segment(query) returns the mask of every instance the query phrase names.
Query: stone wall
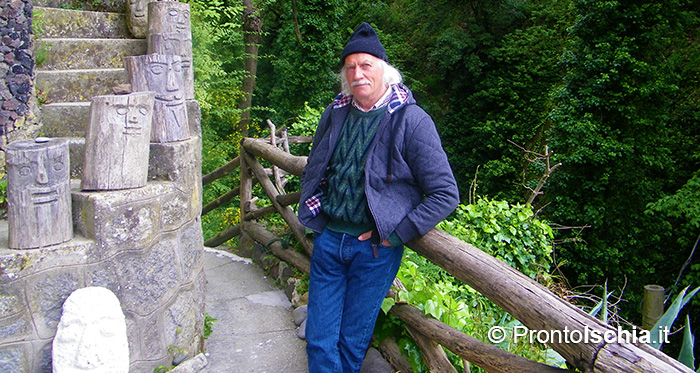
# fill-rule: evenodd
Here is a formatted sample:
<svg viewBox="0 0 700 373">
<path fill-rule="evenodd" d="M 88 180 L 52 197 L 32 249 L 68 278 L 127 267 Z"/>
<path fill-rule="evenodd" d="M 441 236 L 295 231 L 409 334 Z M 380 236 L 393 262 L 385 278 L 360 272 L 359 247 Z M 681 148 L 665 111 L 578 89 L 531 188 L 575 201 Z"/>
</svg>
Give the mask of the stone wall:
<svg viewBox="0 0 700 373">
<path fill-rule="evenodd" d="M 32 34 L 32 0 L 0 0 L 0 56 L 2 60 L 0 64 L 0 134 L 2 138 L 0 148 L 4 149 L 6 144 L 17 139 L 33 135 L 39 128 L 38 121 L 36 117 L 36 100 L 33 89 L 33 84 L 35 63 L 32 48 L 33 43 Z"/>
<path fill-rule="evenodd" d="M 72 292 L 82 287 L 99 286 L 110 289 L 119 299 L 126 318 L 130 355 L 130 372 L 151 372 L 160 365 L 167 366 L 202 352 L 203 342 L 205 278 L 201 224 L 201 148 L 200 111 L 196 100 L 187 101 L 191 139 L 150 145 L 148 184 L 143 188 L 104 192 L 84 192 L 79 189 L 84 140 L 76 139 L 70 143 L 72 178 L 72 215 L 74 230 L 73 239 L 65 243 L 31 250 L 13 250 L 8 248 L 7 221 L 0 221 L 0 372 L 47 372 L 52 370 L 52 343 L 62 312 L 62 304 Z M 0 129 L 3 133 L 1 146 L 16 139 L 32 138 L 34 94 L 32 86 L 34 67 L 30 36 L 32 4 L 30 0 L 0 0 L 0 43 L 4 58 L 0 63 L 0 76 L 4 76 L 4 85 L 0 83 Z M 99 3 L 125 6 L 125 0 L 104 0 Z"/>
<path fill-rule="evenodd" d="M 200 217 L 201 207 L 201 141 L 198 136 L 186 141 L 151 145 L 148 183 L 144 188 L 105 192 L 83 192 L 79 190 L 79 180 L 73 180 L 72 204 L 75 232 L 74 239 L 64 244 L 32 250 L 7 250 L 7 232 L 0 232 L 0 365 L 3 371 L 22 372 L 51 371 L 51 345 L 61 314 L 63 302 L 74 290 L 89 286 L 102 286 L 117 294 L 127 320 L 131 364 L 130 370 L 136 372 L 152 371 L 159 365 L 170 366 L 172 361 L 194 356 L 203 350 L 204 294 L 206 281 L 203 269 L 203 246 Z"/>
</svg>

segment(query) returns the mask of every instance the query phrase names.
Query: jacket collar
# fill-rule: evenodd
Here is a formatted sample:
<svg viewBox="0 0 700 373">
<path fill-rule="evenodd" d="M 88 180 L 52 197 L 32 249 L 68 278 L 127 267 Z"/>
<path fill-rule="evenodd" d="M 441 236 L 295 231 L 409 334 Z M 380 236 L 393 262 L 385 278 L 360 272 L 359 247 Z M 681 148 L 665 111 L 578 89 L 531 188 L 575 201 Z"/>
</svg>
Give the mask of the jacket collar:
<svg viewBox="0 0 700 373">
<path fill-rule="evenodd" d="M 409 89 L 401 83 L 390 85 L 389 89 L 392 91 L 387 105 L 387 110 L 390 115 L 408 102 L 411 95 Z M 333 108 L 336 109 L 349 105 L 353 99 L 353 95 L 350 94 L 346 95 L 340 92 L 336 97 L 332 104 Z"/>
</svg>

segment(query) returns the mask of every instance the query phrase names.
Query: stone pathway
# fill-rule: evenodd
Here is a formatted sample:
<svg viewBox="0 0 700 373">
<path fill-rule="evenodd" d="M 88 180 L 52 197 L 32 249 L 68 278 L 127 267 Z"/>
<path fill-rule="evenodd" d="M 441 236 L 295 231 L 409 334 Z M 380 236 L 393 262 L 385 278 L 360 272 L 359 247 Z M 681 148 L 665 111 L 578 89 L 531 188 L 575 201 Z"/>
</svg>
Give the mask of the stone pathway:
<svg viewBox="0 0 700 373">
<path fill-rule="evenodd" d="M 208 362 L 205 371 L 213 373 L 230 372 L 307 372 L 305 342 L 297 337 L 297 328 L 292 319 L 292 306 L 283 291 L 276 287 L 273 280 L 267 278 L 261 269 L 249 260 L 220 250 L 205 248 L 205 270 L 207 278 L 206 311 L 209 316 L 218 320 L 212 324 L 212 333 L 206 341 L 205 350 Z"/>
</svg>

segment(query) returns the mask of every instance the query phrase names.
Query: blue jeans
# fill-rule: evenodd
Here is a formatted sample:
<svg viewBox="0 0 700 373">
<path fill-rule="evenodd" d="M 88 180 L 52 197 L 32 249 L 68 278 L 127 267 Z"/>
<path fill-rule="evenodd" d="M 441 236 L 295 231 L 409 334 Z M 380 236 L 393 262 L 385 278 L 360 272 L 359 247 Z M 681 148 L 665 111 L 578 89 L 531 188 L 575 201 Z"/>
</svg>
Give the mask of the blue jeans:
<svg viewBox="0 0 700 373">
<path fill-rule="evenodd" d="M 398 271 L 403 253 L 403 246 L 389 247 L 378 245 L 376 248 L 377 258 L 370 240 L 360 241 L 356 237 L 326 229 L 315 237 L 310 273 L 308 315 L 306 326 L 307 351 L 309 372 L 359 372 L 372 335 L 380 307 Z"/>
</svg>

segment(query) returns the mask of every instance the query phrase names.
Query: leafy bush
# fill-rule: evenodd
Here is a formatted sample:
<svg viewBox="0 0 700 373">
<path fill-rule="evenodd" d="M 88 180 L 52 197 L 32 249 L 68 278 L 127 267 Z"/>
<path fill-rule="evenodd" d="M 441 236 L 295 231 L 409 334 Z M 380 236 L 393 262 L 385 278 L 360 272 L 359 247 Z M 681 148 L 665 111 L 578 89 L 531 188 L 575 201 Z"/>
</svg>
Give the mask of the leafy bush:
<svg viewBox="0 0 700 373">
<path fill-rule="evenodd" d="M 437 226 L 458 238 L 473 245 L 513 267 L 530 277 L 534 279 L 540 273 L 548 272 L 553 261 L 552 256 L 553 247 L 551 241 L 553 237 L 553 231 L 546 223 L 534 218 L 534 214 L 530 206 L 519 204 L 512 205 L 504 201 L 493 201 L 483 197 L 478 199 L 474 204 L 458 206 L 453 218 L 447 219 Z"/>
<path fill-rule="evenodd" d="M 525 205 L 510 205 L 506 202 L 481 198 L 471 205 L 460 205 L 454 215 L 437 226 L 443 230 L 493 255 L 531 277 L 542 279 L 552 264 L 552 230 L 543 222 L 536 219 L 530 207 Z M 427 314 L 488 344 L 488 330 L 495 325 L 510 328 L 519 325 L 518 321 L 477 291 L 456 279 L 443 269 L 407 248 L 398 276 L 407 289 L 398 292 L 398 301 L 409 303 L 417 307 Z M 528 359 L 562 367 L 564 361 L 557 353 L 541 345 L 525 343 L 522 339 L 516 343 L 508 338 L 498 346 Z M 420 355 L 420 351 L 403 332 L 396 327 L 401 321 L 390 317 L 382 316 L 376 330 L 379 338 L 389 335 L 398 335 L 397 342 L 406 352 L 415 371 L 425 371 Z M 463 369 L 462 361 L 448 351 L 448 357 L 459 370 Z M 388 297 L 381 308 L 387 312 L 396 301 Z M 473 372 L 481 369 L 472 367 Z"/>
</svg>

